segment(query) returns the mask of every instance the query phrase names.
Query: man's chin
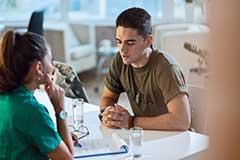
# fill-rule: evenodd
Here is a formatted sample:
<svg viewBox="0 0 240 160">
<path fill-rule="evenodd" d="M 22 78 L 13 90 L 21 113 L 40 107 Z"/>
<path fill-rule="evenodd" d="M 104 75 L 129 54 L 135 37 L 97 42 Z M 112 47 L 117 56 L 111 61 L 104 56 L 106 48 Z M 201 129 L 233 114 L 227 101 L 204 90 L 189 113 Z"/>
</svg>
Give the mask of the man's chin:
<svg viewBox="0 0 240 160">
<path fill-rule="evenodd" d="M 126 65 L 132 64 L 128 61 L 123 60 L 123 63 Z"/>
</svg>

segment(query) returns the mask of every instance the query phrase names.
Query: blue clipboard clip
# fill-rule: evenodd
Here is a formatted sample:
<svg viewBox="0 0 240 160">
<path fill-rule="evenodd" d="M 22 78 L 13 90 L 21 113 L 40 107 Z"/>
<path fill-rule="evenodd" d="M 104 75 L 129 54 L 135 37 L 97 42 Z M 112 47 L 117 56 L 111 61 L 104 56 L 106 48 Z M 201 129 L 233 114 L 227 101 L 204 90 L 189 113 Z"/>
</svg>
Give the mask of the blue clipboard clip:
<svg viewBox="0 0 240 160">
<path fill-rule="evenodd" d="M 114 155 L 119 154 L 123 154 L 128 153 L 129 149 L 128 146 L 124 145 L 120 147 L 120 151 L 111 152 L 101 153 L 91 154 L 87 155 L 75 156 L 74 159 L 83 158 L 90 157 L 101 156 Z"/>
</svg>

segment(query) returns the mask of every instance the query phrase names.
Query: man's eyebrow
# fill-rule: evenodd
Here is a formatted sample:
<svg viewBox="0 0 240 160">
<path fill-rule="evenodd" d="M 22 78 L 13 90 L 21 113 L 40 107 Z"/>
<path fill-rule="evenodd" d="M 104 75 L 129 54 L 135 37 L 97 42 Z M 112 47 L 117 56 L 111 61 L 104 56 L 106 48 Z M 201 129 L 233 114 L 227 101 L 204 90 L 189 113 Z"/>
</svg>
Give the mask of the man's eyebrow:
<svg viewBox="0 0 240 160">
<path fill-rule="evenodd" d="M 128 39 L 130 40 L 124 40 L 127 42 L 135 42 L 137 40 L 133 39 Z"/>
<path fill-rule="evenodd" d="M 125 42 L 135 42 L 137 40 L 133 39 L 127 39 L 129 40 L 125 40 Z M 120 39 L 116 38 L 114 38 L 118 41 L 122 41 Z"/>
<path fill-rule="evenodd" d="M 115 36 L 115 40 L 120 41 L 122 41 L 116 37 Z"/>
</svg>

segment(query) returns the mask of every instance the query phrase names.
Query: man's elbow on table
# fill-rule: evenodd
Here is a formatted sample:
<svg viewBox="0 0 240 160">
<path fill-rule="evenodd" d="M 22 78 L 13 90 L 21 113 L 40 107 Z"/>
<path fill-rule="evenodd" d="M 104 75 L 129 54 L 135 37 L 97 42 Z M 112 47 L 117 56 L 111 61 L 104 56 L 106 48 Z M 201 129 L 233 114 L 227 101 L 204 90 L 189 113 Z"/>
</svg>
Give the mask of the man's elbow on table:
<svg viewBox="0 0 240 160">
<path fill-rule="evenodd" d="M 168 109 L 171 114 L 172 118 L 169 119 L 173 119 L 171 120 L 175 121 L 176 126 L 176 130 L 184 131 L 189 129 L 190 128 L 191 120 L 191 114 L 190 109 L 189 100 L 186 94 L 181 94 L 177 96 L 172 100 L 168 103 Z"/>
<path fill-rule="evenodd" d="M 188 120 L 188 117 L 187 120 L 184 120 L 180 123 L 182 124 L 179 124 L 176 128 L 176 130 L 183 131 L 185 131 L 189 129 L 190 127 L 191 122 L 192 121 Z"/>
</svg>

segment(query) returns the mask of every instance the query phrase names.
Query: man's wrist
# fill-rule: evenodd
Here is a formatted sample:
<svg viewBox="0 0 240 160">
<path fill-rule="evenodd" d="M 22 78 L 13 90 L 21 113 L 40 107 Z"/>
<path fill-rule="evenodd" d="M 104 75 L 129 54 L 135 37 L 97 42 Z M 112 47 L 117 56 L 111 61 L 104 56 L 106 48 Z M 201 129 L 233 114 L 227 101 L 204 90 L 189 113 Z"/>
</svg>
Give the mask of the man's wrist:
<svg viewBox="0 0 240 160">
<path fill-rule="evenodd" d="M 128 124 L 129 129 L 133 127 L 134 127 L 135 116 L 130 116 Z"/>
<path fill-rule="evenodd" d="M 102 121 L 103 116 L 102 115 L 102 114 L 104 111 L 106 107 L 102 109 L 101 109 L 99 114 L 98 115 L 99 120 Z"/>
</svg>

